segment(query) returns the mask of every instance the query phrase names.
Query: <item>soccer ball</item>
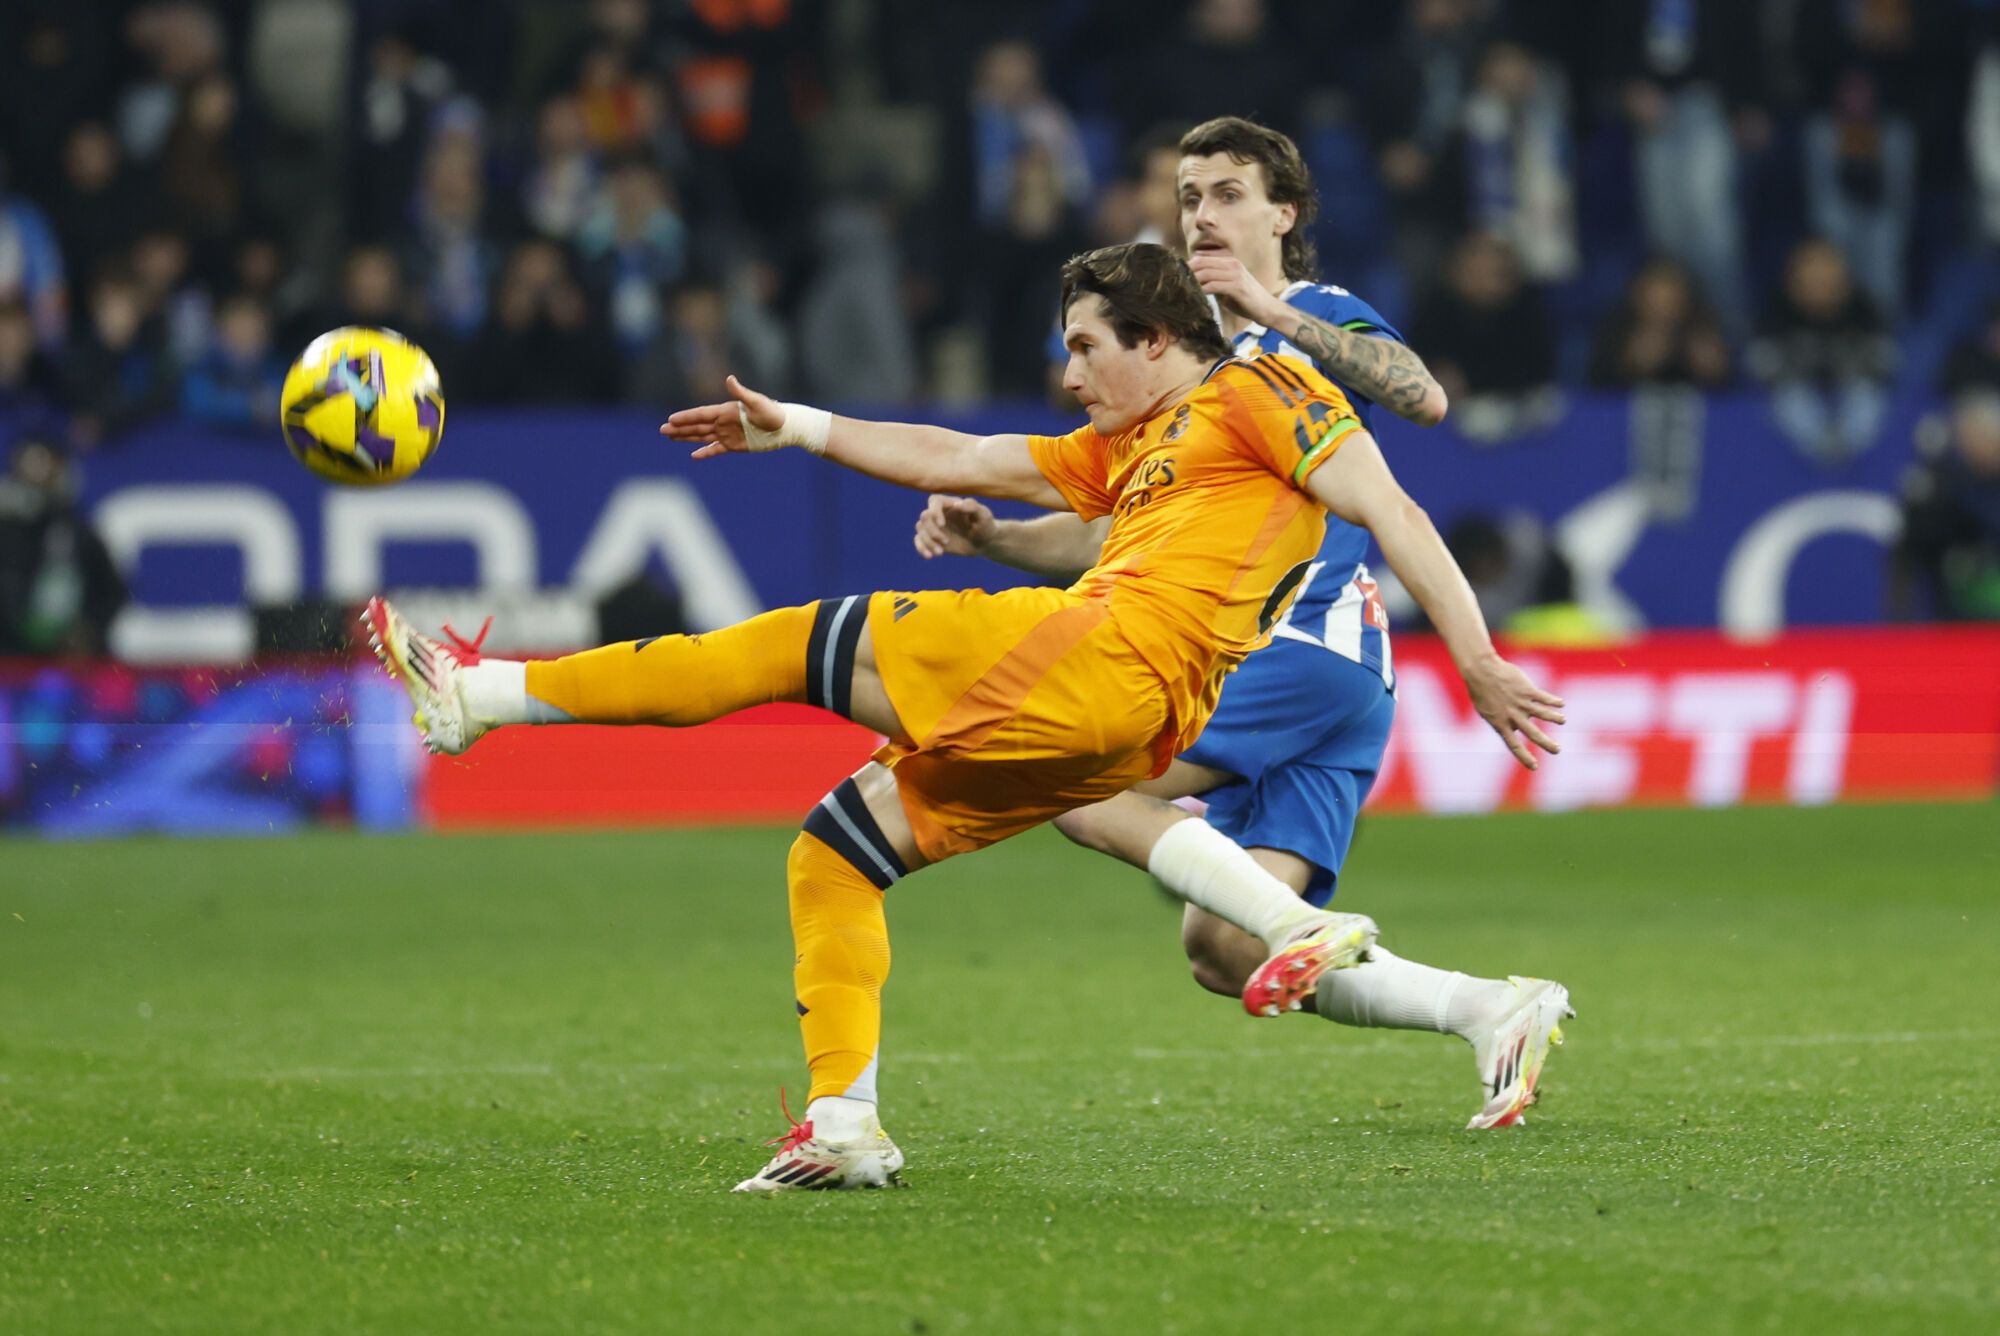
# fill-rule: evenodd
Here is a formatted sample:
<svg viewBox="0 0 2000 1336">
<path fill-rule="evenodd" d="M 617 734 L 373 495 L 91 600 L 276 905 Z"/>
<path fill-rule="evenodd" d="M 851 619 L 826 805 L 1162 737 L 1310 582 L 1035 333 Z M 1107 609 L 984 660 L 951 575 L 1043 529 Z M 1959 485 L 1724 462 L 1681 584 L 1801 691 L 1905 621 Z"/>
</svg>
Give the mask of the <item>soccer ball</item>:
<svg viewBox="0 0 2000 1336">
<path fill-rule="evenodd" d="M 281 395 L 281 422 L 285 441 L 294 455 L 313 473 L 335 483 L 366 486 L 392 483 L 415 473 L 437 448 L 444 424 L 444 402 L 437 370 L 425 351 L 392 330 L 350 325 L 314 338 L 287 373 Z"/>
</svg>

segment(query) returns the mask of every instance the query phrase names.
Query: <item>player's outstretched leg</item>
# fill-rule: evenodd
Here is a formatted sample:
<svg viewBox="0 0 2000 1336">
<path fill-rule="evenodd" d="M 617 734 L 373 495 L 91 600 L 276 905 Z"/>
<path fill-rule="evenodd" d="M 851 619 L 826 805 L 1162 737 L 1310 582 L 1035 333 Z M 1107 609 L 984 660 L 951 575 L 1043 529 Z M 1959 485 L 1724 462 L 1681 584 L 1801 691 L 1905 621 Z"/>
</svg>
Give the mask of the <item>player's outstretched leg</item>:
<svg viewBox="0 0 2000 1336">
<path fill-rule="evenodd" d="M 463 698 L 463 668 L 482 661 L 477 642 L 465 642 L 447 631 L 453 643 L 448 645 L 420 632 L 386 600 L 378 597 L 368 600 L 363 616 L 374 652 L 393 678 L 404 687 L 416 709 L 412 720 L 422 734 L 426 748 L 434 754 L 456 755 L 463 752 L 487 729 L 469 714 Z"/>
<path fill-rule="evenodd" d="M 1562 1043 L 1561 1021 L 1574 1016 L 1566 987 L 1552 981 L 1514 976 L 1504 979 L 1483 979 L 1406 960 L 1378 944 L 1359 968 L 1323 977 L 1315 991 L 1313 1009 L 1325 1019 L 1361 1027 L 1427 1030 L 1456 1035 L 1471 1043 L 1486 1101 L 1467 1126 L 1475 1130 L 1523 1123 L 1525 1110 L 1536 1099 L 1536 1089 L 1551 1048 Z"/>
<path fill-rule="evenodd" d="M 889 973 L 891 954 L 883 908 L 884 892 L 906 873 L 905 864 L 872 816 L 853 779 L 843 782 L 815 808 L 792 848 L 787 867 L 791 915 L 796 951 L 795 992 L 812 1084 L 806 1118 L 774 1143 L 780 1147 L 767 1166 L 735 1188 L 741 1193 L 895 1186 L 905 1159 L 878 1121 L 876 1086 L 881 1020 L 881 989 Z"/>
<path fill-rule="evenodd" d="M 449 645 L 420 632 L 385 599 L 371 598 L 363 615 L 378 655 L 412 698 L 416 723 L 433 753 L 460 754 L 492 727 L 523 723 L 698 724 L 756 704 L 800 700 L 849 716 L 857 651 L 867 626 L 868 596 L 853 596 L 768 612 L 733 626 L 697 636 L 671 635 L 607 646 L 551 660 L 521 661 L 490 658 L 453 634 Z"/>
<path fill-rule="evenodd" d="M 1535 1102 L 1540 1075 L 1552 1047 L 1563 1043 L 1561 1022 L 1574 1016 L 1566 987 L 1553 981 L 1509 976 L 1511 1006 L 1500 1018 L 1471 1035 L 1476 1061 L 1488 1098 L 1478 1113 L 1466 1124 L 1470 1131 L 1524 1124 L 1526 1108 Z"/>
</svg>

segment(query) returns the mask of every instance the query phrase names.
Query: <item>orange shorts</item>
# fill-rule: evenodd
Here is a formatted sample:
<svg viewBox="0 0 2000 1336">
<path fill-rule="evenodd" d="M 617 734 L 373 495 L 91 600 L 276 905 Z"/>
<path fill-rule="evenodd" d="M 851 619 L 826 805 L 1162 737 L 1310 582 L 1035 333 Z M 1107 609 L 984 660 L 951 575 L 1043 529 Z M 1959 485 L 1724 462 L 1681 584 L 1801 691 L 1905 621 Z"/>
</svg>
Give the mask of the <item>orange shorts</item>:
<svg viewBox="0 0 2000 1336">
<path fill-rule="evenodd" d="M 877 592 L 869 603 L 869 625 L 877 671 L 911 741 L 885 745 L 874 758 L 892 769 L 919 848 L 929 861 L 985 847 L 1074 809 L 1102 800 L 1164 770 L 1177 749 L 1165 691 L 1157 675 L 1115 629 L 1103 604 L 1054 588 L 1022 588 L 991 594 L 979 591 Z"/>
</svg>

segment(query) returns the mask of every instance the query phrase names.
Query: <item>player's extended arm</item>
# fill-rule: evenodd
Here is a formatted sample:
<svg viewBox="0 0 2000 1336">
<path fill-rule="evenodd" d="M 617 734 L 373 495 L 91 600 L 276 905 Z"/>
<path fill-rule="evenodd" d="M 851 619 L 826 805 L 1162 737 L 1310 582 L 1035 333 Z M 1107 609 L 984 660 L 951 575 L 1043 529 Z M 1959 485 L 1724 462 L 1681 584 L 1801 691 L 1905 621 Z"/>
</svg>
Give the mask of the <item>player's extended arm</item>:
<svg viewBox="0 0 2000 1336">
<path fill-rule="evenodd" d="M 1033 574 L 1072 580 L 1095 564 L 1111 522 L 1108 515 L 1088 522 L 1071 513 L 1058 513 L 1021 521 L 997 519 L 986 505 L 972 498 L 932 495 L 917 522 L 914 545 L 926 559 L 941 555 L 982 556 Z"/>
<path fill-rule="evenodd" d="M 700 460 L 734 452 L 760 452 L 796 445 L 870 476 L 925 491 L 966 492 L 988 497 L 1023 500 L 1050 510 L 1067 510 L 1069 504 L 1036 466 L 1024 435 L 975 436 L 937 426 L 872 422 L 839 417 L 805 405 L 781 403 L 746 387 L 732 375 L 727 381 L 731 401 L 676 411 L 659 429 L 668 438 L 699 445 L 691 457 Z"/>
<path fill-rule="evenodd" d="M 1407 495 L 1394 478 L 1373 438 L 1357 430 L 1340 443 L 1334 455 L 1309 476 L 1306 488 L 1336 516 L 1370 530 L 1391 567 L 1442 635 L 1474 704 L 1524 767 L 1538 766 L 1528 742 L 1552 754 L 1560 749 L 1534 721 L 1564 722 L 1561 699 L 1537 687 L 1528 676 L 1497 653 L 1472 590 L 1424 510 Z"/>
<path fill-rule="evenodd" d="M 1395 339 L 1340 328 L 1286 303 L 1269 325 L 1316 361 L 1323 373 L 1419 426 L 1434 426 L 1443 420 L 1448 409 L 1448 396 L 1413 349 Z"/>
</svg>

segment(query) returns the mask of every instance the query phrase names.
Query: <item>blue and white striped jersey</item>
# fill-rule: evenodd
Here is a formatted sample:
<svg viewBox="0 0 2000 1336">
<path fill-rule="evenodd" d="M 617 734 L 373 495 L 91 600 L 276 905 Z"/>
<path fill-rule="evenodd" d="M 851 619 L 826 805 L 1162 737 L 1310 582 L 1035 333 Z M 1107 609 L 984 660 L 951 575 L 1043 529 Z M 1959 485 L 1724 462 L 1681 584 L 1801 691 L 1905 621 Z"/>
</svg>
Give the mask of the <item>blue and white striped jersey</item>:
<svg viewBox="0 0 2000 1336">
<path fill-rule="evenodd" d="M 1361 664 L 1380 675 L 1385 685 L 1393 689 L 1395 683 L 1386 612 L 1366 564 L 1370 538 L 1364 530 L 1328 515 L 1326 536 L 1317 559 L 1309 568 L 1287 615 L 1273 629 L 1274 636 L 1315 644 Z M 1337 327 L 1404 342 L 1403 336 L 1368 304 L 1341 287 L 1300 280 L 1281 293 L 1284 300 L 1308 314 Z M 1364 427 L 1371 429 L 1373 404 L 1277 332 L 1254 323 L 1233 336 L 1236 355 L 1279 354 L 1311 363 L 1347 392 Z"/>
</svg>

